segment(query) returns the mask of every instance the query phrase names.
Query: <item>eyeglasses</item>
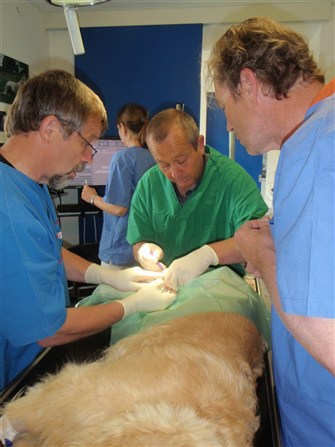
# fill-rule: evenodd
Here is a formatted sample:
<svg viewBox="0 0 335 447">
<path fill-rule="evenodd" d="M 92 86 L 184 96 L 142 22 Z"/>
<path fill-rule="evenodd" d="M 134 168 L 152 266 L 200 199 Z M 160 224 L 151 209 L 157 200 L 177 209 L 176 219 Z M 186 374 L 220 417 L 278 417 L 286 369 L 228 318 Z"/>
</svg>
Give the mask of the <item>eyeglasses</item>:
<svg viewBox="0 0 335 447">
<path fill-rule="evenodd" d="M 82 138 L 82 139 L 92 150 L 92 159 L 97 152 L 98 152 L 96 148 L 94 148 L 94 146 L 83 137 L 81 133 L 74 128 L 69 122 L 63 119 L 59 118 L 57 118 L 60 122 L 66 125 L 73 131 Z"/>
</svg>

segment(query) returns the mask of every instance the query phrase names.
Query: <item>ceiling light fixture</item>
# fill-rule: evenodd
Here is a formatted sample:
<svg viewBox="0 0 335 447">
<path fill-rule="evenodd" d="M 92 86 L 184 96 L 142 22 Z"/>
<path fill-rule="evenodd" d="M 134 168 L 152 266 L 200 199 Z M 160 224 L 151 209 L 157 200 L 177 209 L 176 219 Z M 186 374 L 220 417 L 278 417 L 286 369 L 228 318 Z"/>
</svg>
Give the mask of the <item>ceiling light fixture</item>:
<svg viewBox="0 0 335 447">
<path fill-rule="evenodd" d="M 59 6 L 63 8 L 68 29 L 72 45 L 73 51 L 75 55 L 80 55 L 85 53 L 83 42 L 77 17 L 77 13 L 78 7 L 88 6 L 92 6 L 99 3 L 104 3 L 110 0 L 46 0 L 51 4 L 55 6 Z"/>
</svg>

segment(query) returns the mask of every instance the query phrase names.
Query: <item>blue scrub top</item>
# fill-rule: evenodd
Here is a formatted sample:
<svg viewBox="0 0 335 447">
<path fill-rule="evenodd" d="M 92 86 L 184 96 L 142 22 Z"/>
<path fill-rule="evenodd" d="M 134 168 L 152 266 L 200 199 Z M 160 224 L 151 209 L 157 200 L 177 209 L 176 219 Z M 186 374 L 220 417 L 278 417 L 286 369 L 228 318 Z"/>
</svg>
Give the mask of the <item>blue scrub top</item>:
<svg viewBox="0 0 335 447">
<path fill-rule="evenodd" d="M 19 373 L 32 362 L 41 349 L 36 341 L 53 335 L 64 324 L 66 317 L 66 304 L 68 300 L 68 291 L 63 261 L 61 253 L 62 235 L 55 209 L 46 186 L 41 186 L 10 166 L 0 163 L 1 184 L 0 189 L 1 241 L 0 259 L 1 271 L 1 293 L 0 362 L 0 388 L 2 389 Z"/>
<path fill-rule="evenodd" d="M 113 157 L 110 163 L 109 174 L 104 199 L 106 203 L 117 205 L 129 209 L 131 200 L 138 182 L 143 173 L 155 164 L 155 161 L 148 149 L 145 149 L 141 147 L 133 146 L 117 152 Z M 115 216 L 106 212 L 103 213 L 103 227 L 99 247 L 99 257 L 102 261 L 116 265 L 129 265 L 135 262 L 131 246 L 126 239 L 129 211 L 123 216 Z"/>
<path fill-rule="evenodd" d="M 333 95 L 310 108 L 302 125 L 283 146 L 279 160 L 274 189 L 274 223 L 272 230 L 276 248 L 277 266 L 277 283 L 284 312 L 310 317 L 335 318 L 334 265 L 334 190 L 334 167 L 335 103 Z M 274 370 L 285 447 L 335 447 L 335 378 L 312 357 L 289 333 L 273 308 L 272 315 L 272 335 Z"/>
</svg>

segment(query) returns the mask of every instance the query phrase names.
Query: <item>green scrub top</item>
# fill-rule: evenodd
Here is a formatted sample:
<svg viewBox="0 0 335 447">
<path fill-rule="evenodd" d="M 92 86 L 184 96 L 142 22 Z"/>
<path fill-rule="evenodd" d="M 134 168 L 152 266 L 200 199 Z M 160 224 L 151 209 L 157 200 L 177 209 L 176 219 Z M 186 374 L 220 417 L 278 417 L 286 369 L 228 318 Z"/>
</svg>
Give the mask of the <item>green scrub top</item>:
<svg viewBox="0 0 335 447">
<path fill-rule="evenodd" d="M 262 217 L 267 211 L 267 207 L 255 182 L 239 164 L 206 145 L 207 160 L 204 174 L 199 184 L 182 206 L 179 202 L 172 184 L 156 165 L 144 174 L 138 184 L 132 200 L 128 224 L 127 239 L 131 245 L 144 241 L 154 243 L 162 247 L 164 254 L 163 261 L 168 267 L 173 260 L 182 256 L 206 244 L 232 237 L 237 229 L 245 222 L 251 219 Z M 241 266 L 236 267 L 243 274 Z"/>
</svg>

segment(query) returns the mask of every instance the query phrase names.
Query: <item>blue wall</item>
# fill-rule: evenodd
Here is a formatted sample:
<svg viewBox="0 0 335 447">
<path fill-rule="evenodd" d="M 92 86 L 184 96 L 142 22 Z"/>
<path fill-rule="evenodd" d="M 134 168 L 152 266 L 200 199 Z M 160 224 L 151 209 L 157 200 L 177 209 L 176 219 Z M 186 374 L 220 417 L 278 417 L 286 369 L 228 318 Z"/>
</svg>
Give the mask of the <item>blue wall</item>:
<svg viewBox="0 0 335 447">
<path fill-rule="evenodd" d="M 229 155 L 229 134 L 226 128 L 227 122 L 224 112 L 215 105 L 210 95 L 208 99 L 206 130 L 206 143 L 214 148 L 223 154 L 227 156 Z M 260 189 L 261 185 L 258 179 L 262 172 L 262 155 L 252 156 L 247 153 L 245 147 L 241 145 L 239 141 L 235 138 L 235 159 L 253 178 Z"/>
<path fill-rule="evenodd" d="M 200 106 L 200 81 L 202 34 L 202 25 L 169 25 L 147 26 L 112 27 L 84 28 L 81 31 L 86 54 L 75 57 L 75 75 L 88 85 L 101 96 L 107 108 L 109 119 L 109 129 L 105 136 L 113 136 L 117 135 L 115 120 L 118 109 L 126 102 L 138 102 L 148 108 L 151 116 L 163 109 L 170 107 L 175 107 L 176 103 L 184 103 L 186 112 L 190 113 L 199 124 Z"/>
<path fill-rule="evenodd" d="M 175 107 L 176 103 L 185 103 L 185 111 L 192 115 L 199 125 L 201 84 L 200 77 L 203 27 L 199 24 L 194 25 L 168 25 L 84 28 L 81 30 L 86 54 L 75 57 L 75 75 L 101 96 L 107 108 L 109 119 L 109 128 L 105 136 L 117 136 L 115 121 L 117 111 L 125 102 L 138 102 L 148 108 L 151 116 L 168 107 Z M 228 155 L 229 140 L 224 113 L 215 106 L 210 106 L 207 111 L 207 125 L 206 142 L 224 154 Z M 236 140 L 235 159 L 249 172 L 259 186 L 258 178 L 262 170 L 262 156 L 253 157 L 247 154 L 243 146 Z"/>
</svg>

